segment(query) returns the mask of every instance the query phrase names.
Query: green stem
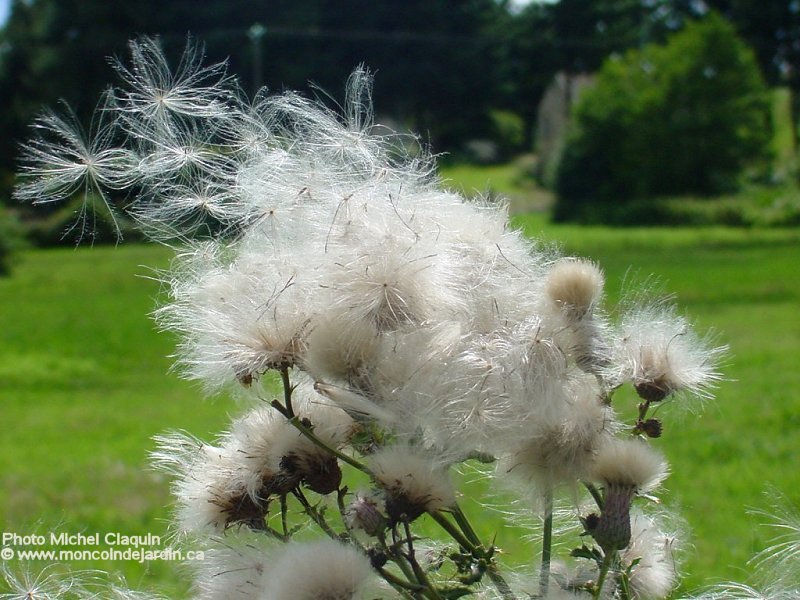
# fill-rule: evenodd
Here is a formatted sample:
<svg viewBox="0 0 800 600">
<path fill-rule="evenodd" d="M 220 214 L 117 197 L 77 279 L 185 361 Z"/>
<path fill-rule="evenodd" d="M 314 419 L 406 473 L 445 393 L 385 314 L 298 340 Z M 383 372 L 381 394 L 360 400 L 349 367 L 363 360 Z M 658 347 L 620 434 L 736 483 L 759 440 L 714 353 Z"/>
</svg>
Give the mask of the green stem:
<svg viewBox="0 0 800 600">
<path fill-rule="evenodd" d="M 459 505 L 456 503 L 451 511 L 457 523 L 468 539 L 474 544 L 478 546 L 481 545 L 480 539 L 469 521 Z"/>
<path fill-rule="evenodd" d="M 541 559 L 539 589 L 539 594 L 543 599 L 548 595 L 552 549 L 553 517 L 553 492 L 552 488 L 548 488 L 544 495 L 544 513 Z"/>
<path fill-rule="evenodd" d="M 287 516 L 288 510 L 286 495 L 281 493 L 280 497 L 281 521 L 283 532 L 284 537 L 288 540 L 289 537 Z"/>
<path fill-rule="evenodd" d="M 309 503 L 300 489 L 298 488 L 292 490 L 293 495 L 295 496 L 303 507 L 307 515 L 331 538 L 338 541 L 341 541 L 341 537 L 333 530 L 318 510 Z"/>
<path fill-rule="evenodd" d="M 433 600 L 443 600 L 438 591 L 428 577 L 416 559 L 415 552 L 413 546 L 413 540 L 409 524 L 405 519 L 403 523 L 408 549 L 408 553 L 406 557 L 417 579 L 424 588 L 423 594 Z"/>
<path fill-rule="evenodd" d="M 473 543 L 467 536 L 477 540 L 477 536 L 460 508 L 456 506 L 452 513 L 461 526 L 465 531 L 463 532 L 452 524 L 441 512 L 430 512 L 430 516 L 463 548 L 477 558 L 491 558 L 479 542 Z M 505 580 L 499 572 L 496 565 L 492 560 L 489 565 L 486 572 L 498 591 L 505 600 L 516 600 L 515 596 Z"/>
<path fill-rule="evenodd" d="M 403 557 L 397 554 L 396 549 L 388 546 L 384 532 L 380 532 L 377 536 L 379 543 L 389 559 L 397 565 L 407 579 L 410 585 L 416 586 L 417 590 L 421 590 L 422 588 L 409 565 Z"/>
<path fill-rule="evenodd" d="M 374 480 L 375 478 L 373 472 L 365 465 L 352 457 L 345 454 L 327 444 L 314 434 L 311 428 L 305 426 L 300 418 L 296 415 L 289 418 L 287 409 L 276 400 L 271 403 L 273 407 L 287 417 L 290 424 L 300 431 L 304 436 L 317 446 L 325 450 L 340 460 L 364 473 Z"/>
<path fill-rule="evenodd" d="M 602 511 L 604 505 L 604 501 L 602 495 L 596 486 L 590 482 L 586 481 L 582 481 L 583 484 L 592 496 L 598 508 Z"/>
<path fill-rule="evenodd" d="M 288 418 L 294 417 L 294 413 L 292 405 L 292 394 L 293 390 L 289 376 L 289 366 L 283 366 L 280 370 L 281 377 L 284 394 L 284 400 L 286 411 Z"/>
<path fill-rule="evenodd" d="M 460 546 L 474 555 L 478 550 L 482 551 L 477 543 L 475 544 L 465 537 L 464 533 L 450 522 L 445 515 L 437 511 L 429 513 L 433 520 L 453 538 Z"/>
<path fill-rule="evenodd" d="M 608 573 L 615 560 L 616 551 L 606 551 L 603 562 L 601 566 L 596 585 L 593 594 L 593 600 L 599 600 Z"/>
<path fill-rule="evenodd" d="M 376 569 L 383 579 L 396 588 L 400 588 L 398 591 L 402 593 L 408 590 L 415 592 L 421 592 L 424 590 L 420 585 L 407 582 L 383 568 Z"/>
</svg>

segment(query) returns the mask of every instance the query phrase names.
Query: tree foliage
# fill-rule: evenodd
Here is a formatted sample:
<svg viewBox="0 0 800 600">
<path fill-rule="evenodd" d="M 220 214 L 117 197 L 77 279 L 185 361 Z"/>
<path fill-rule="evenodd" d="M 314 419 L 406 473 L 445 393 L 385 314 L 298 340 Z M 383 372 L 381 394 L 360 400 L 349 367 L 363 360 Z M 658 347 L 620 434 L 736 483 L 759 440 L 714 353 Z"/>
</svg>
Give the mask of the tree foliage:
<svg viewBox="0 0 800 600">
<path fill-rule="evenodd" d="M 99 92 L 113 74 L 106 61 L 109 56 L 125 57 L 127 40 L 143 35 L 158 36 L 167 56 L 177 59 L 190 34 L 205 46 L 208 62 L 225 60 L 250 95 L 262 84 L 272 90 L 299 89 L 310 95 L 309 81 L 337 96 L 352 69 L 361 63 L 376 72 L 375 100 L 381 111 L 399 120 L 401 126 L 419 130 L 442 150 L 490 131 L 489 113 L 496 98 L 496 45 L 492 27 L 506 11 L 502 4 L 491 0 L 421 0 L 379 3 L 351 0 L 344 11 L 340 3 L 327 0 L 278 0 L 254 4 L 245 0 L 216 0 L 203 3 L 202 11 L 190 0 L 123 2 L 116 0 L 15 0 L 7 26 L 0 32 L 0 126 L 5 133 L 0 140 L 0 170 L 11 172 L 19 141 L 26 139 L 28 125 L 44 105 L 52 105 L 62 97 L 84 118 L 91 114 Z M 261 35 L 251 35 L 254 23 L 263 27 Z"/>
<path fill-rule="evenodd" d="M 688 193 L 711 194 L 732 185 L 747 164 L 765 155 L 770 128 L 766 89 L 753 54 L 736 35 L 732 26 L 719 16 L 711 14 L 671 37 L 666 45 L 652 45 L 606 62 L 600 72 L 596 87 L 586 92 L 576 110 L 575 132 L 568 144 L 559 169 L 557 185 L 559 196 L 556 219 L 593 219 L 608 216 L 609 208 L 626 200 L 662 195 Z"/>
</svg>

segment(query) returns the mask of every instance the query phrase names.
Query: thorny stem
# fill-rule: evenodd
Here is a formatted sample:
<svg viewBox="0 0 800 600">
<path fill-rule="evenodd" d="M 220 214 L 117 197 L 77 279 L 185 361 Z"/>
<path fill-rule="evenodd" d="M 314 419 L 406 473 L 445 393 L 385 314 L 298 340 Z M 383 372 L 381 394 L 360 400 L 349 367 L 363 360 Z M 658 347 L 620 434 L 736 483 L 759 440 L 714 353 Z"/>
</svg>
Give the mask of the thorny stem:
<svg viewBox="0 0 800 600">
<path fill-rule="evenodd" d="M 498 591 L 505 600 L 515 600 L 515 596 L 505 580 L 499 572 L 495 562 L 491 560 L 487 570 L 487 574 L 495 586 Z M 453 508 L 452 513 L 458 524 L 469 540 L 482 550 L 480 539 L 460 506 L 456 503 Z"/>
<path fill-rule="evenodd" d="M 395 548 L 388 546 L 384 532 L 380 532 L 377 536 L 379 543 L 389 559 L 393 561 L 400 569 L 409 582 L 409 585 L 415 586 L 416 590 L 421 590 L 422 588 L 415 575 L 402 555 L 398 555 Z"/>
<path fill-rule="evenodd" d="M 293 388 L 290 381 L 289 372 L 289 366 L 284 366 L 280 368 L 280 373 L 284 394 L 284 400 L 287 418 L 295 417 L 292 405 L 292 396 Z"/>
<path fill-rule="evenodd" d="M 305 496 L 298 487 L 291 491 L 303 507 L 305 512 L 328 536 L 337 541 L 341 541 L 341 536 L 334 531 L 327 522 L 322 514 L 314 507 L 309 503 Z"/>
<path fill-rule="evenodd" d="M 480 539 L 474 530 L 474 529 L 459 505 L 455 503 L 451 511 L 457 523 L 468 539 L 476 545 L 480 545 Z"/>
<path fill-rule="evenodd" d="M 545 598 L 548 592 L 550 573 L 552 546 L 553 520 L 553 492 L 552 488 L 548 488 L 545 492 L 544 497 L 544 515 L 541 557 L 539 588 L 539 594 L 541 598 Z"/>
<path fill-rule="evenodd" d="M 473 543 L 465 537 L 465 535 L 457 528 L 440 512 L 436 511 L 429 513 L 435 522 L 443 529 L 463 548 L 473 554 L 483 550 L 478 547 L 480 546 Z"/>
<path fill-rule="evenodd" d="M 408 548 L 408 553 L 406 557 L 417 579 L 426 589 L 422 593 L 433 600 L 443 600 L 438 591 L 428 578 L 426 573 L 419 564 L 416 558 L 413 544 L 413 540 L 409 524 L 407 520 L 403 520 L 403 525 L 406 537 L 406 541 Z"/>
<path fill-rule="evenodd" d="M 374 480 L 374 474 L 363 464 L 357 460 L 335 449 L 328 445 L 313 433 L 312 429 L 303 424 L 302 420 L 297 416 L 289 416 L 287 409 L 278 401 L 274 400 L 271 405 L 288 419 L 290 424 L 300 431 L 304 436 L 317 446 L 325 450 L 337 458 L 369 476 Z"/>
<path fill-rule="evenodd" d="M 601 596 L 603 587 L 608 573 L 612 565 L 615 561 L 616 555 L 616 551 L 606 551 L 603 562 L 601 566 L 596 585 L 593 594 L 593 600 L 598 600 Z"/>
<path fill-rule="evenodd" d="M 460 507 L 456 506 L 452 513 L 463 529 L 467 529 L 464 533 L 453 525 L 441 512 L 430 512 L 430 516 L 463 548 L 477 558 L 491 558 L 481 544 L 477 536 Z M 490 560 L 486 573 L 505 600 L 516 600 L 515 596 L 505 580 L 499 572 L 495 563 Z M 472 542 L 467 536 L 477 541 Z"/>
<path fill-rule="evenodd" d="M 289 538 L 287 516 L 288 509 L 286 495 L 281 493 L 280 497 L 281 519 L 282 528 L 284 537 L 287 539 Z"/>
</svg>

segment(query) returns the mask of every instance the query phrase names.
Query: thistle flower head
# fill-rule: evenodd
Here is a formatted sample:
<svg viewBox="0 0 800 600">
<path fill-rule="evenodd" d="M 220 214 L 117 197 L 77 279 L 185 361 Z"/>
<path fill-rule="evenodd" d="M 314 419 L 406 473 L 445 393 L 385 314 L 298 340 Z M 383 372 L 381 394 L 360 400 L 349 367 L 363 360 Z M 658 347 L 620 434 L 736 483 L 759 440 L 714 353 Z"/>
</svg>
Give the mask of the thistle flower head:
<svg viewBox="0 0 800 600">
<path fill-rule="evenodd" d="M 636 439 L 612 439 L 600 448 L 592 466 L 592 478 L 605 486 L 612 487 L 628 488 L 643 493 L 650 491 L 660 484 L 668 474 L 668 466 L 662 454 L 654 449 L 648 444 Z"/>
<path fill-rule="evenodd" d="M 674 308 L 660 304 L 650 306 L 639 306 L 623 317 L 616 359 L 613 363 L 618 370 L 618 379 L 630 379 L 641 397 L 652 402 L 659 401 L 678 391 L 684 391 L 702 397 L 710 396 L 710 390 L 721 378 L 717 365 L 726 351 L 726 347 L 713 347 L 708 339 L 700 339 L 685 319 L 675 314 Z"/>
<path fill-rule="evenodd" d="M 175 476 L 171 489 L 176 501 L 176 525 L 181 533 L 216 531 L 221 532 L 233 526 L 243 525 L 261 529 L 267 510 L 266 502 L 249 494 L 240 470 L 237 465 L 237 452 L 229 445 L 211 446 L 185 434 L 174 433 L 154 438 L 159 448 L 152 456 L 154 466 Z"/>
<path fill-rule="evenodd" d="M 244 254 L 234 263 L 227 265 L 219 260 L 209 263 L 205 246 L 199 246 L 180 275 L 185 279 L 172 281 L 172 301 L 157 312 L 156 317 L 163 327 L 183 334 L 179 366 L 188 378 L 201 380 L 210 391 L 216 391 L 226 383 L 236 381 L 248 386 L 268 370 L 292 366 L 302 360 L 312 307 L 307 303 L 310 281 L 300 276 L 299 265 L 287 263 L 279 257 L 268 257 Z M 204 262 L 196 262 L 195 256 L 203 257 Z"/>
<path fill-rule="evenodd" d="M 632 499 L 636 492 L 646 492 L 660 483 L 667 476 L 667 465 L 662 456 L 645 443 L 636 439 L 620 439 L 614 438 L 602 447 L 594 461 L 592 478 L 603 485 L 603 504 L 601 514 L 587 527 L 595 540 L 606 553 L 626 548 L 631 543 L 632 533 L 630 512 Z"/>
<path fill-rule="evenodd" d="M 527 424 L 528 438 L 521 442 L 520 447 L 501 460 L 501 469 L 512 475 L 533 481 L 540 490 L 548 490 L 559 484 L 571 484 L 587 477 L 595 463 L 598 453 L 609 442 L 617 427 L 612 410 L 602 402 L 595 389 L 584 379 L 582 384 L 574 387 L 572 396 L 565 398 L 558 412 L 552 412 L 550 418 L 532 418 Z"/>
<path fill-rule="evenodd" d="M 285 473 L 287 478 L 300 480 L 311 490 L 321 494 L 328 494 L 338 489 L 342 476 L 336 457 L 326 450 L 317 446 L 295 428 L 284 421 L 271 440 L 271 452 L 274 463 L 280 473 Z M 314 430 L 315 434 L 330 447 L 337 448 L 346 440 L 352 427 L 352 421 L 346 413 L 338 408 L 327 406 L 325 410 L 318 410 L 305 412 L 297 411 L 298 415 L 310 414 L 312 417 L 302 416 L 303 423 Z"/>
<path fill-rule="evenodd" d="M 385 492 L 386 497 L 385 506 L 391 522 L 397 522 L 403 519 L 412 521 L 425 512 L 432 512 L 455 504 L 455 493 L 446 468 L 433 458 L 417 449 L 402 445 L 396 445 L 384 448 L 370 457 L 369 464 L 376 480 Z"/>
</svg>

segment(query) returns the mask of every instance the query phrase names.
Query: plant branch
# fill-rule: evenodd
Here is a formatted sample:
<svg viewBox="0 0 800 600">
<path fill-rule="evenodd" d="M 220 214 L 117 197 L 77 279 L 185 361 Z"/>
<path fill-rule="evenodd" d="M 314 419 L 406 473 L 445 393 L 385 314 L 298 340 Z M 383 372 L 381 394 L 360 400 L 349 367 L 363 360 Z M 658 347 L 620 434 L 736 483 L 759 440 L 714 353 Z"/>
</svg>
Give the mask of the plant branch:
<svg viewBox="0 0 800 600">
<path fill-rule="evenodd" d="M 457 523 L 467 538 L 474 544 L 480 546 L 481 542 L 479 537 L 472 526 L 465 514 L 459 505 L 455 503 L 451 511 Z"/>
<path fill-rule="evenodd" d="M 288 509 L 286 495 L 281 493 L 280 497 L 281 519 L 282 528 L 284 537 L 287 539 L 289 538 L 288 527 L 287 515 Z"/>
<path fill-rule="evenodd" d="M 475 544 L 466 538 L 464 533 L 450 522 L 444 514 L 438 511 L 428 513 L 435 522 L 443 529 L 464 549 L 473 554 L 477 552 L 482 553 L 482 549 L 479 545 Z"/>
<path fill-rule="evenodd" d="M 544 518 L 541 557 L 539 588 L 539 594 L 541 598 L 545 598 L 548 592 L 549 584 L 552 549 L 553 517 L 553 493 L 552 486 L 546 490 L 544 496 L 545 510 Z"/>
<path fill-rule="evenodd" d="M 406 541 L 408 548 L 408 553 L 406 557 L 417 579 L 424 588 L 423 594 L 433 600 L 443 600 L 438 591 L 417 561 L 413 545 L 413 540 L 409 524 L 407 520 L 403 520 L 403 525 L 406 537 Z"/>
<path fill-rule="evenodd" d="M 599 600 L 608 573 L 612 565 L 615 561 L 616 551 L 606 551 L 604 557 L 603 563 L 602 563 L 595 588 L 593 594 L 593 600 Z"/>
<path fill-rule="evenodd" d="M 593 483 L 583 480 L 582 483 L 586 488 L 593 498 L 598 508 L 602 511 L 604 505 L 604 501 L 602 495 L 598 489 Z"/>
<path fill-rule="evenodd" d="M 384 532 L 380 532 L 377 536 L 379 543 L 389 559 L 397 565 L 407 579 L 410 585 L 415 586 L 417 590 L 421 590 L 422 588 L 415 575 L 403 556 L 397 553 L 396 548 L 388 546 Z"/>
<path fill-rule="evenodd" d="M 305 496 L 299 488 L 295 488 L 292 493 L 298 500 L 303 507 L 305 512 L 328 536 L 337 541 L 341 541 L 341 536 L 334 531 L 327 522 L 322 514 L 314 507 L 309 503 Z"/>
</svg>

